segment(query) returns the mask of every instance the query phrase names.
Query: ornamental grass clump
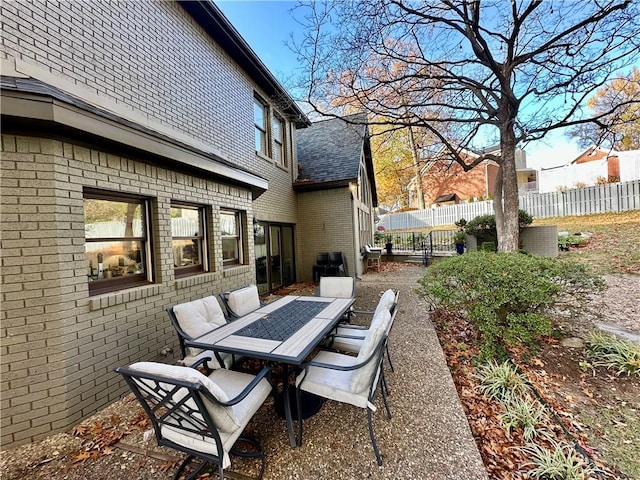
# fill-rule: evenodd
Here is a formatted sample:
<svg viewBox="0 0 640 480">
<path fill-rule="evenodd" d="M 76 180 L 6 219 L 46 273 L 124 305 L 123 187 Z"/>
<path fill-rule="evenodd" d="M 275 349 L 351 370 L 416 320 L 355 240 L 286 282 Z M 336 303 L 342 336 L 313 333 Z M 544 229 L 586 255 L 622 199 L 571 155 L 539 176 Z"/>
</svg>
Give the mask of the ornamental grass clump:
<svg viewBox="0 0 640 480">
<path fill-rule="evenodd" d="M 620 339 L 613 335 L 603 332 L 592 332 L 585 338 L 586 348 L 586 352 L 591 364 L 596 367 L 600 366 L 610 369 L 615 370 L 618 376 L 625 374 L 628 376 L 640 376 L 640 344 L 633 343 Z"/>
<path fill-rule="evenodd" d="M 536 348 L 538 337 L 550 334 L 552 327 L 552 314 L 562 310 L 569 315 L 584 314 L 588 308 L 590 297 L 604 288 L 603 279 L 588 272 L 584 266 L 573 262 L 513 253 L 471 252 L 464 255 L 449 257 L 430 266 L 419 282 L 417 293 L 431 303 L 447 310 L 453 314 L 464 315 L 476 326 L 481 338 L 481 360 L 506 357 L 506 347 L 512 345 L 522 345 L 530 349 Z"/>
<path fill-rule="evenodd" d="M 512 399 L 525 394 L 529 390 L 526 384 L 523 376 L 518 373 L 510 362 L 506 361 L 499 364 L 494 361 L 490 361 L 485 364 L 478 366 L 475 376 L 480 381 L 479 389 L 485 396 L 491 399 L 506 403 L 510 402 Z"/>
<path fill-rule="evenodd" d="M 527 472 L 530 478 L 541 480 L 588 480 L 593 478 L 594 471 L 579 453 L 570 445 L 551 441 L 553 451 L 535 444 L 531 444 L 521 449 L 530 457 L 531 461 L 525 465 L 534 467 Z"/>
<path fill-rule="evenodd" d="M 546 418 L 544 406 L 530 397 L 526 396 L 524 397 L 513 397 L 505 406 L 505 411 L 500 417 L 500 422 L 510 436 L 512 429 L 522 429 L 524 439 L 530 441 L 544 430 L 544 423 Z"/>
</svg>

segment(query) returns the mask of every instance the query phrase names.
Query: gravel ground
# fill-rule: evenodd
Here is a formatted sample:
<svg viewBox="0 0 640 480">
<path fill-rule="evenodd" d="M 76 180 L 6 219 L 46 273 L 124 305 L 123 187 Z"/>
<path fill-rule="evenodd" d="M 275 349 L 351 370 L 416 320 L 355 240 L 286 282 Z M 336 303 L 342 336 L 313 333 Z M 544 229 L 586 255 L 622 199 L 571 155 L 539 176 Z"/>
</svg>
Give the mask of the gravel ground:
<svg viewBox="0 0 640 480">
<path fill-rule="evenodd" d="M 375 400 L 379 410 L 374 416 L 374 427 L 384 462 L 382 468 L 376 465 L 367 430 L 365 410 L 347 405 L 327 401 L 318 414 L 305 421 L 303 447 L 293 449 L 288 444 L 285 422 L 275 413 L 270 399 L 257 414 L 252 423 L 254 435 L 261 442 L 267 457 L 265 480 L 312 479 L 485 479 L 486 475 L 454 387 L 435 333 L 426 313 L 426 306 L 413 292 L 417 280 L 424 272 L 422 267 L 404 265 L 386 268 L 382 273 L 368 273 L 357 285 L 356 309 L 368 310 L 374 308 L 382 292 L 389 287 L 400 290 L 399 311 L 389 341 L 396 372 L 387 374 L 391 394 L 389 401 L 394 418 L 386 420 L 380 396 Z M 53 435 L 40 442 L 0 452 L 0 477 L 6 480 L 29 478 L 47 478 L 68 480 L 95 479 L 159 480 L 172 478 L 175 469 L 167 460 L 182 458 L 175 451 L 157 448 L 153 436 L 145 442 L 142 432 L 138 431 L 124 437 L 112 454 L 74 464 L 73 459 L 83 448 L 82 441 L 68 433 Z M 612 275 L 606 277 L 609 288 L 602 297 L 594 301 L 603 315 L 600 319 L 585 319 L 579 330 L 601 321 L 640 334 L 640 275 Z M 138 409 L 138 403 L 127 396 L 83 423 L 102 420 L 107 424 L 112 415 L 119 415 L 125 423 Z M 241 472 L 250 473 L 253 465 L 237 464 Z M 357 318 L 354 323 L 363 322 L 365 317 Z"/>
<path fill-rule="evenodd" d="M 303 447 L 291 448 L 288 443 L 285 423 L 274 411 L 270 401 L 257 413 L 252 423 L 255 437 L 261 442 L 266 454 L 267 464 L 264 476 L 265 480 L 306 479 L 465 479 L 486 479 L 486 474 L 459 401 L 434 330 L 427 316 L 425 304 L 412 292 L 417 280 L 424 272 L 423 268 L 407 265 L 379 273 L 368 273 L 357 285 L 356 309 L 368 310 L 374 308 L 382 292 L 389 287 L 400 290 L 399 310 L 389 341 L 392 358 L 396 371 L 388 373 L 388 383 L 391 390 L 389 401 L 393 416 L 391 420 L 386 419 L 380 395 L 376 397 L 377 411 L 374 416 L 374 429 L 384 461 L 382 468 L 376 465 L 369 438 L 365 410 L 335 402 L 326 402 L 318 414 L 305 421 Z M 80 441 L 67 433 L 49 437 L 44 441 L 3 452 L 0 461 L 0 472 L 3 479 L 36 478 L 49 478 L 70 480 L 97 479 L 159 480 L 172 477 L 176 467 L 164 469 L 167 458 L 181 457 L 174 451 L 156 448 L 154 437 L 145 442 L 141 431 L 122 438 L 120 446 L 153 451 L 152 456 L 166 457 L 163 461 L 116 447 L 111 455 L 72 464 L 73 455 L 80 449 Z M 124 418 L 137 408 L 136 403 L 125 399 L 116 403 L 93 418 L 107 420 L 114 412 Z"/>
<path fill-rule="evenodd" d="M 597 304 L 601 305 L 602 317 L 600 321 L 607 324 L 615 325 L 640 335 L 640 275 L 632 274 L 625 274 L 623 275 L 607 275 L 604 277 L 608 287 L 601 299 L 597 300 Z"/>
</svg>

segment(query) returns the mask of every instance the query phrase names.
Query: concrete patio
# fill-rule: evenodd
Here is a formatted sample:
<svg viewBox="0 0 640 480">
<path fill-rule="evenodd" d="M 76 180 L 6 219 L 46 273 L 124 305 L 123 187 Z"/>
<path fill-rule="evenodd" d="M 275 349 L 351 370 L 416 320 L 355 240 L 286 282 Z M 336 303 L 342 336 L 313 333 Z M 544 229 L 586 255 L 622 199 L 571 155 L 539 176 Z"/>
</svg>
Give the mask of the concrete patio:
<svg viewBox="0 0 640 480">
<path fill-rule="evenodd" d="M 347 405 L 327 401 L 319 413 L 305 421 L 303 447 L 294 449 L 288 445 L 285 421 L 275 413 L 270 399 L 253 419 L 253 434 L 262 444 L 266 454 L 267 462 L 264 478 L 268 480 L 299 479 L 339 479 L 343 480 L 378 479 L 486 479 L 487 476 L 459 400 L 434 329 L 428 318 L 425 304 L 413 291 L 424 270 L 422 266 L 402 265 L 393 270 L 366 274 L 357 284 L 356 309 L 373 309 L 384 289 L 392 288 L 400 290 L 399 311 L 390 338 L 390 349 L 396 372 L 388 372 L 388 383 L 391 390 L 389 401 L 393 416 L 391 420 L 386 419 L 380 395 L 375 399 L 378 410 L 374 416 L 374 429 L 384 461 L 382 468 L 376 465 L 368 434 L 365 410 Z M 111 455 L 85 460 L 72 467 L 72 448 L 67 452 L 52 440 L 2 453 L 2 477 L 8 479 L 20 478 L 101 479 L 160 479 L 172 477 L 175 467 L 162 469 L 164 462 L 156 458 L 182 457 L 176 451 L 156 448 L 153 436 L 145 442 L 141 431 L 124 437 Z M 35 457 L 25 464 L 24 457 Z M 129 451 L 132 444 L 139 453 Z M 353 323 L 366 320 L 362 317 Z"/>
</svg>

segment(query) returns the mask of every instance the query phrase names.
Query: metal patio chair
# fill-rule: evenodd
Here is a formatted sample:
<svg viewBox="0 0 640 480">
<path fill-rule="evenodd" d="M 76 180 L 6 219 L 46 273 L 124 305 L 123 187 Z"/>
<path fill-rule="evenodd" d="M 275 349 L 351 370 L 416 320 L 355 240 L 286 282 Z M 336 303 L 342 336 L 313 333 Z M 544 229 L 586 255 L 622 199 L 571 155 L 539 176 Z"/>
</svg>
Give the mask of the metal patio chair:
<svg viewBox="0 0 640 480">
<path fill-rule="evenodd" d="M 359 315 L 370 315 L 372 320 L 369 326 L 351 325 L 339 325 L 329 338 L 328 346 L 333 349 L 357 354 L 360 350 L 365 339 L 370 329 L 378 325 L 382 318 L 380 314 L 381 310 L 386 310 L 390 312 L 391 316 L 386 332 L 389 335 L 397 313 L 397 308 L 399 292 L 394 292 L 391 288 L 383 293 L 379 301 L 375 311 L 366 311 L 354 310 L 352 314 Z M 391 358 L 388 345 L 388 342 L 385 348 L 387 360 L 392 371 L 395 371 Z"/>
<path fill-rule="evenodd" d="M 175 305 L 166 309 L 168 315 L 177 333 L 183 359 L 179 362 L 185 365 L 190 365 L 203 358 L 211 359 L 204 365 L 209 371 L 218 368 L 232 368 L 235 359 L 231 354 L 209 351 L 185 346 L 185 340 L 192 340 L 228 322 L 215 296 L 209 296 L 200 299 Z"/>
<path fill-rule="evenodd" d="M 355 298 L 355 277 L 320 277 L 319 284 L 316 294 L 322 297 L 345 298 Z M 343 320 L 349 323 L 351 319 L 353 308 L 350 308 L 343 317 Z"/>
<path fill-rule="evenodd" d="M 220 297 L 229 315 L 229 319 L 231 320 L 239 318 L 260 308 L 263 304 L 260 300 L 259 293 L 256 285 L 251 285 L 231 291 L 220 293 Z"/>
<path fill-rule="evenodd" d="M 377 409 L 373 403 L 379 382 L 384 380 L 384 372 L 381 365 L 387 338 L 384 327 L 380 326 L 370 330 L 357 357 L 328 351 L 321 351 L 310 361 L 302 364 L 302 371 L 296 379 L 296 393 L 298 416 L 298 444 L 302 446 L 303 429 L 301 393 L 308 392 L 327 399 L 350 404 L 367 410 L 368 430 L 378 466 L 383 464 L 373 431 L 372 414 Z M 382 387 L 381 392 L 388 419 L 392 418 L 391 413 L 387 400 L 386 390 Z M 385 321 L 389 321 L 390 315 L 388 311 L 384 311 L 380 314 L 387 317 Z"/>
<path fill-rule="evenodd" d="M 153 362 L 139 362 L 126 367 L 119 367 L 114 370 L 123 376 L 152 422 L 158 445 L 172 448 L 188 454 L 173 478 L 180 478 L 186 466 L 198 458 L 201 463 L 187 479 L 196 478 L 209 463 L 217 466 L 220 480 L 224 480 L 224 469 L 231 465 L 230 453 L 241 457 L 262 459 L 262 466 L 258 478 L 263 477 L 265 458 L 260 446 L 255 440 L 241 436 L 247 425 L 272 391 L 272 386 L 268 378 L 271 369 L 265 367 L 257 376 L 229 370 L 217 370 L 207 377 L 192 367 L 169 365 Z M 237 451 L 233 448 L 238 440 L 242 440 L 258 451 L 252 453 Z"/>
</svg>

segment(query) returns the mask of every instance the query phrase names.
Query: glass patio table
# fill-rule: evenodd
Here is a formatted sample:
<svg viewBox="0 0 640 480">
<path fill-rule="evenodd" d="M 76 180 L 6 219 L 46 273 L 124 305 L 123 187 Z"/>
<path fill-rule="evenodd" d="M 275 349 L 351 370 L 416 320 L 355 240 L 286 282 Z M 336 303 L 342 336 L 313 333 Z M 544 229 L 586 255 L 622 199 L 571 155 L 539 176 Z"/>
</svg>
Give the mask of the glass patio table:
<svg viewBox="0 0 640 480">
<path fill-rule="evenodd" d="M 285 296 L 255 311 L 192 340 L 186 340 L 185 344 L 192 347 L 281 363 L 285 369 L 283 374 L 284 382 L 283 390 L 284 410 L 291 447 L 297 446 L 293 425 L 288 379 L 290 366 L 299 366 L 306 358 L 335 327 L 343 315 L 355 302 L 354 298 L 347 299 L 341 298 L 302 296 Z"/>
</svg>

